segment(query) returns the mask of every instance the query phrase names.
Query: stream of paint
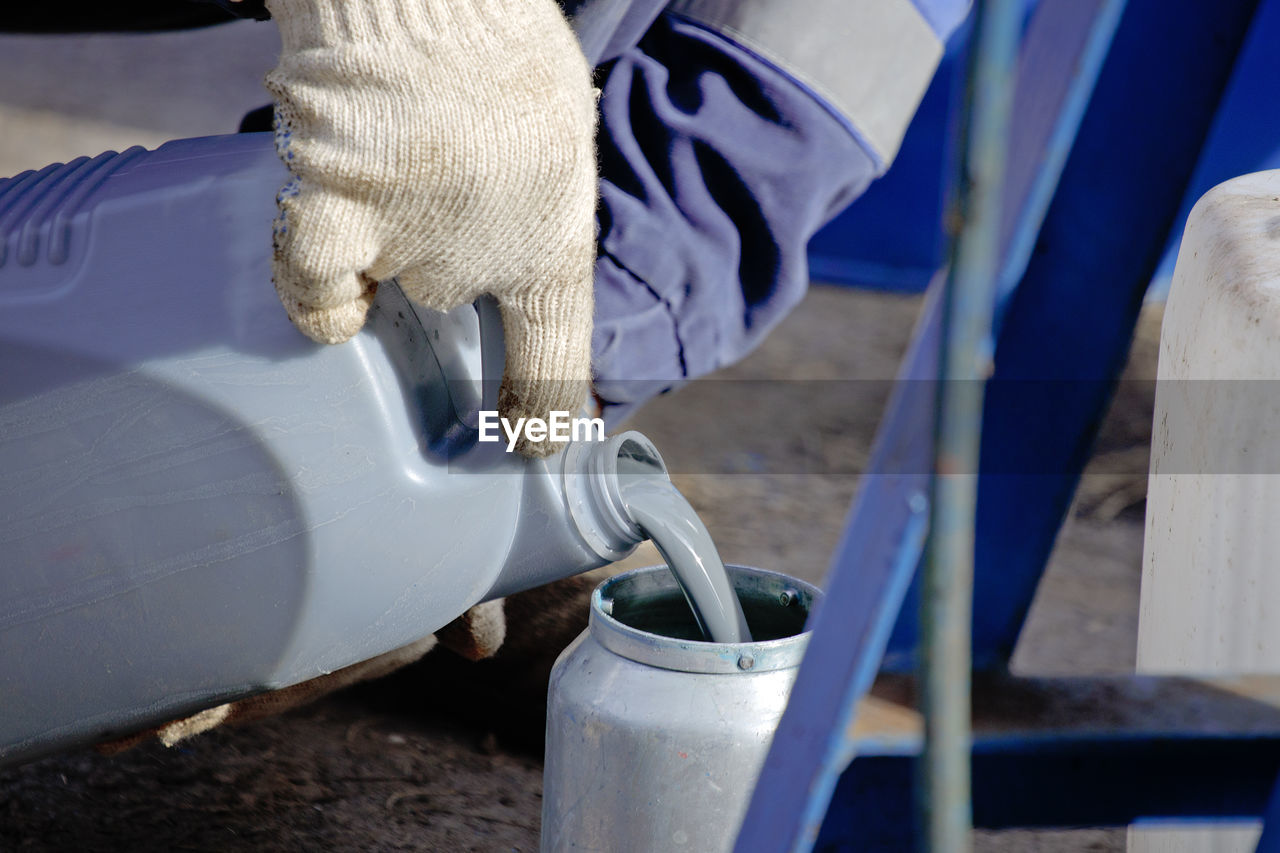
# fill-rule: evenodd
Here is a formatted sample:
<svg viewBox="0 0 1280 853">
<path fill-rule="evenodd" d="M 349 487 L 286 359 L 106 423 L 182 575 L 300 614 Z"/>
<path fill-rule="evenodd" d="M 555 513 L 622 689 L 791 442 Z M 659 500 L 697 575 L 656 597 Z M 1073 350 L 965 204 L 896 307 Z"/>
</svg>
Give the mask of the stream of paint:
<svg viewBox="0 0 1280 853">
<path fill-rule="evenodd" d="M 668 564 L 691 607 L 704 636 L 714 642 L 727 643 L 751 642 L 751 637 L 742 608 L 717 550 L 706 528 L 688 502 L 666 478 L 637 477 L 629 480 L 621 487 L 621 496 L 633 520 L 654 543 Z"/>
</svg>

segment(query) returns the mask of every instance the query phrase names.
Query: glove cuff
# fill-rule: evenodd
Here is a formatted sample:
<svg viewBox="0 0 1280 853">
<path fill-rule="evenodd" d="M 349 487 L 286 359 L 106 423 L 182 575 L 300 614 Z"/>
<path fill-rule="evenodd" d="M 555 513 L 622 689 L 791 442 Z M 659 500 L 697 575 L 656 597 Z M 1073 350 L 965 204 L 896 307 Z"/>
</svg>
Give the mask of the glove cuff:
<svg viewBox="0 0 1280 853">
<path fill-rule="evenodd" d="M 473 41 L 478 34 L 496 30 L 506 31 L 518 26 L 531 4 L 526 0 L 360 0 L 266 0 L 266 7 L 278 24 L 284 53 L 327 47 L 464 39 Z"/>
</svg>

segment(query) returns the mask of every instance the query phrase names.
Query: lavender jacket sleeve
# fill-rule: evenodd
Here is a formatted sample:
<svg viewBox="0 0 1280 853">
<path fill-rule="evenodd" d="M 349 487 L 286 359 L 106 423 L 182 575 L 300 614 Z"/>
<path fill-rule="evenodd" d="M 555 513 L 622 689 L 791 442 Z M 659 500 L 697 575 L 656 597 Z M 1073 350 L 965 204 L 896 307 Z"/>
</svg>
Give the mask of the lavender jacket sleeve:
<svg viewBox="0 0 1280 853">
<path fill-rule="evenodd" d="M 767 0 L 688 0 L 653 9 L 636 0 L 607 35 L 578 27 L 590 59 L 601 59 L 600 200 L 594 350 L 596 389 L 614 423 L 649 397 L 743 357 L 801 299 L 809 283 L 805 248 L 811 236 L 887 168 L 941 54 L 941 41 L 967 10 L 966 0 L 813 0 L 802 14 L 795 5 Z M 585 3 L 578 16 L 600 11 L 601 3 Z"/>
</svg>

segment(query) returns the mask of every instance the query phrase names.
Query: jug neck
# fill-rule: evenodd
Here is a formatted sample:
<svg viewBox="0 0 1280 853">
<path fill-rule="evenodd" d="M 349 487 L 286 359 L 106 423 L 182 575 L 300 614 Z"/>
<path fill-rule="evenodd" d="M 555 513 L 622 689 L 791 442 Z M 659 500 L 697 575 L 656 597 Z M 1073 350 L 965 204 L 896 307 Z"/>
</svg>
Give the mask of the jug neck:
<svg viewBox="0 0 1280 853">
<path fill-rule="evenodd" d="M 614 561 L 622 558 L 647 537 L 628 512 L 621 493 L 622 484 L 629 478 L 648 477 L 668 481 L 669 477 L 662 457 L 649 439 L 636 431 L 626 431 L 601 442 L 572 443 L 562 455 L 562 473 L 565 497 L 571 517 L 580 536 L 603 560 Z"/>
</svg>

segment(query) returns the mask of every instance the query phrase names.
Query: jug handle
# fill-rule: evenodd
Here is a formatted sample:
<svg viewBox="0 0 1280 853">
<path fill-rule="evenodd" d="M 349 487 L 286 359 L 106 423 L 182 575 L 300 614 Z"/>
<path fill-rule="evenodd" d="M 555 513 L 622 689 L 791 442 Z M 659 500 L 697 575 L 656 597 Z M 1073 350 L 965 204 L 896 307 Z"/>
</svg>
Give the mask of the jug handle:
<svg viewBox="0 0 1280 853">
<path fill-rule="evenodd" d="M 491 296 L 485 295 L 475 300 L 474 307 L 477 314 L 481 349 L 481 410 L 493 411 L 497 409 L 498 394 L 505 366 L 505 350 L 502 319 L 497 300 Z"/>
</svg>

